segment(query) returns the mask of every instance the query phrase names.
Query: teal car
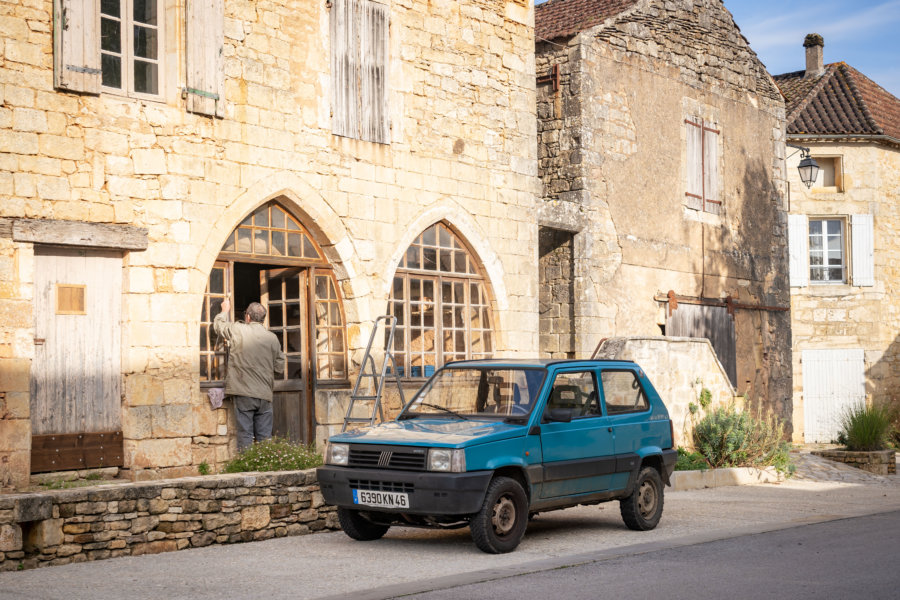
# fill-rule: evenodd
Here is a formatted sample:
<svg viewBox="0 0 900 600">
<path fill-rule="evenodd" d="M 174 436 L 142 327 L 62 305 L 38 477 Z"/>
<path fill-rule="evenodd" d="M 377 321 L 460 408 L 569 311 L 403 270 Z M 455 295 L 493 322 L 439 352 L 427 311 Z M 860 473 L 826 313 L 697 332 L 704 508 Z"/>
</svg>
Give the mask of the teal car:
<svg viewBox="0 0 900 600">
<path fill-rule="evenodd" d="M 671 420 L 661 398 L 641 368 L 634 362 L 595 360 L 476 360 L 453 362 L 438 370 L 392 422 L 333 436 L 326 445 L 325 464 L 316 471 L 325 501 L 338 507 L 338 517 L 344 533 L 357 540 L 378 540 L 394 525 L 439 528 L 469 527 L 476 546 L 487 553 L 501 553 L 515 550 L 523 536 L 530 516 L 540 512 L 618 500 L 625 525 L 634 530 L 653 530 L 662 516 L 664 493 L 676 461 Z"/>
</svg>

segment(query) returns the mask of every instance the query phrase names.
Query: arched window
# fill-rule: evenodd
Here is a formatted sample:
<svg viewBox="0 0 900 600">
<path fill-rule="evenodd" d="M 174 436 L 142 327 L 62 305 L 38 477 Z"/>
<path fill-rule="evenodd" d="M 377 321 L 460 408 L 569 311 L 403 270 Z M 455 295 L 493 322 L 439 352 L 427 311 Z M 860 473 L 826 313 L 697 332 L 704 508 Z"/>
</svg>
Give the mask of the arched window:
<svg viewBox="0 0 900 600">
<path fill-rule="evenodd" d="M 471 358 L 487 358 L 493 354 L 492 325 L 490 304 L 484 279 L 472 254 L 454 233 L 444 223 L 436 223 L 419 235 L 409 247 L 400 262 L 393 283 L 388 312 L 397 317 L 398 325 L 394 342 L 394 349 L 400 375 L 408 377 L 426 377 L 431 375 L 436 367 L 450 361 Z"/>
<path fill-rule="evenodd" d="M 201 315 L 200 346 L 200 377 L 204 383 L 224 380 L 225 350 L 210 326 L 226 295 L 233 298 L 234 318 L 242 318 L 244 309 L 252 302 L 261 302 L 267 309 L 267 326 L 280 340 L 289 361 L 283 377 L 285 383 L 275 387 L 292 387 L 288 381 L 308 381 L 308 368 L 313 366 L 317 380 L 347 380 L 345 324 L 338 287 L 331 267 L 305 227 L 276 202 L 268 202 L 244 219 L 228 237 L 210 274 Z"/>
</svg>

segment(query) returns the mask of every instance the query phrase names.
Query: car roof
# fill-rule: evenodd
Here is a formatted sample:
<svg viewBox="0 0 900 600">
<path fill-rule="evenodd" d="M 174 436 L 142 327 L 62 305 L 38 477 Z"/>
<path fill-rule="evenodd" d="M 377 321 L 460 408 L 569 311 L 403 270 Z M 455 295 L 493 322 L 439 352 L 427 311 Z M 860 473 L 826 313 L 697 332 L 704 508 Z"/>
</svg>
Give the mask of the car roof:
<svg viewBox="0 0 900 600">
<path fill-rule="evenodd" d="M 634 361 L 615 359 L 549 359 L 545 358 L 525 359 L 510 359 L 498 358 L 496 359 L 480 359 L 453 361 L 446 363 L 445 367 L 459 367 L 463 366 L 476 368 L 501 367 L 524 368 L 545 368 L 553 366 L 595 366 L 615 364 L 635 365 Z"/>
</svg>

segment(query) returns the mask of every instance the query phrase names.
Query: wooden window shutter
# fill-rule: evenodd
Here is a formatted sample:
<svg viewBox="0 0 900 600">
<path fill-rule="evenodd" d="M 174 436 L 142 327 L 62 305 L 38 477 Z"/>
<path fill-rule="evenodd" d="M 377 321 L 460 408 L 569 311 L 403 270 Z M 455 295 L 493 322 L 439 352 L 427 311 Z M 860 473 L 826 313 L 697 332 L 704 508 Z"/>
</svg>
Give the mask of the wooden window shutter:
<svg viewBox="0 0 900 600">
<path fill-rule="evenodd" d="M 704 179 L 703 186 L 704 204 L 704 209 L 718 214 L 719 210 L 718 143 L 718 134 L 713 125 L 709 124 L 703 128 L 703 175 Z"/>
<path fill-rule="evenodd" d="M 702 124 L 686 120 L 686 138 L 687 142 L 686 151 L 687 158 L 686 204 L 690 209 L 703 210 L 703 163 Z"/>
<path fill-rule="evenodd" d="M 220 117 L 224 117 L 225 110 L 224 61 L 224 0 L 188 0 L 186 12 L 186 78 L 187 110 L 194 113 Z"/>
<path fill-rule="evenodd" d="M 100 51 L 100 11 L 99 0 L 54 0 L 54 87 L 62 89 L 94 94 L 100 94 L 101 76 Z"/>
<path fill-rule="evenodd" d="M 874 225 L 873 214 L 855 214 L 851 216 L 852 238 L 851 258 L 852 262 L 852 284 L 856 286 L 875 286 L 874 269 Z"/>
<path fill-rule="evenodd" d="M 336 135 L 380 143 L 390 143 L 389 117 L 387 104 L 388 94 L 389 8 L 382 4 L 365 0 L 336 0 L 332 6 L 330 16 L 332 86 L 332 132 Z"/>
<path fill-rule="evenodd" d="M 808 285 L 809 274 L 808 257 L 809 230 L 807 217 L 803 215 L 788 215 L 789 268 L 790 282 L 790 287 L 803 287 Z"/>
</svg>

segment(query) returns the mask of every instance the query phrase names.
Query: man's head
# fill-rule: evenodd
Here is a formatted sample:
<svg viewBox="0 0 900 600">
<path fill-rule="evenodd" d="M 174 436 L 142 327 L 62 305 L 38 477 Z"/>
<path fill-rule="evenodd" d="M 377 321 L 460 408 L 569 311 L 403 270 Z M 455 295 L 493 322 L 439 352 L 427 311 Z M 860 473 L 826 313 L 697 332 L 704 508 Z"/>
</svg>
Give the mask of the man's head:
<svg viewBox="0 0 900 600">
<path fill-rule="evenodd" d="M 249 305 L 245 311 L 245 322 L 254 322 L 263 323 L 266 316 L 266 310 L 259 302 L 254 302 Z"/>
</svg>

